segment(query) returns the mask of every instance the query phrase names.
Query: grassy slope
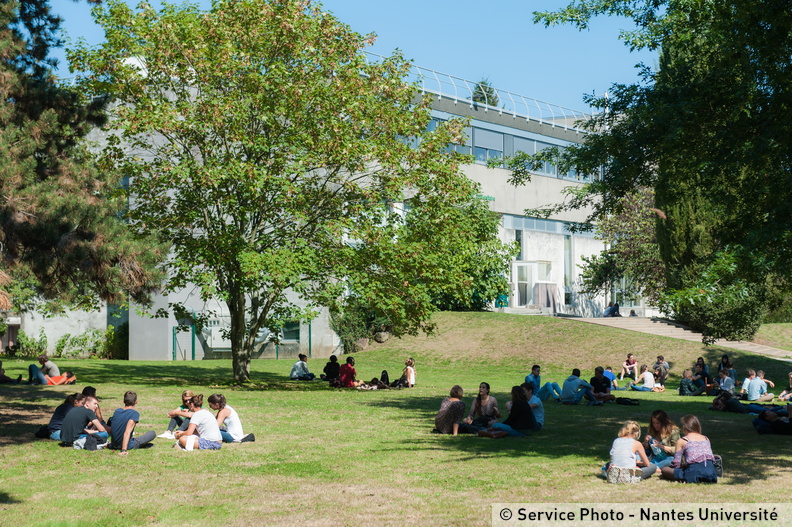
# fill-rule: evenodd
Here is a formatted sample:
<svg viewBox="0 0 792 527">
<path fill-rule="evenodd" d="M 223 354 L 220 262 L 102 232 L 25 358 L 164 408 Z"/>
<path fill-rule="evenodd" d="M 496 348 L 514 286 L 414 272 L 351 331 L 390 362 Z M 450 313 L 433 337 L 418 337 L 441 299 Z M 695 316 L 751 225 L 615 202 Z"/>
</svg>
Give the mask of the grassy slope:
<svg viewBox="0 0 792 527">
<path fill-rule="evenodd" d="M 357 355 L 359 378 L 370 378 L 387 368 L 395 378 L 407 355 L 417 360 L 418 385 L 415 389 L 368 392 L 329 389 L 322 383 L 299 383 L 286 380 L 292 361 L 254 361 L 254 385 L 244 389 L 228 386 L 229 361 L 178 363 L 59 361 L 60 366 L 77 371 L 81 382 L 98 387 L 103 409 L 109 415 L 127 389 L 138 391 L 142 418 L 137 431 L 165 428 L 165 412 L 178 404 L 179 391 L 189 387 L 201 393 L 223 392 L 241 415 L 246 432 L 255 432 L 258 442 L 226 446 L 219 452 L 188 453 L 171 450 L 167 441 L 157 439 L 155 448 L 123 458 L 109 451 L 93 453 L 61 449 L 52 442 L 33 439 L 32 432 L 69 391 L 68 387 L 0 386 L 0 461 L 3 467 L 0 489 L 4 524 L 79 525 L 177 525 L 357 525 L 375 520 L 378 524 L 489 525 L 491 502 L 695 502 L 774 501 L 774 491 L 792 484 L 790 437 L 756 435 L 747 416 L 707 412 L 709 399 L 638 393 L 642 406 L 572 407 L 548 404 L 545 430 L 531 438 L 496 440 L 430 435 L 435 411 L 453 383 L 465 387 L 467 405 L 479 382 L 488 380 L 502 406 L 512 385 L 520 382 L 534 361 L 543 365 L 544 378 L 561 382 L 573 366 L 581 367 L 586 378 L 595 364 L 617 365 L 630 350 L 642 361 L 663 353 L 674 365 L 675 374 L 701 354 L 713 364 L 724 349 L 705 350 L 701 345 L 556 319 L 489 314 L 440 314 L 438 335 L 389 341 Z M 689 412 L 700 416 L 717 452 L 724 456 L 727 475 L 716 487 L 686 486 L 653 479 L 636 486 L 610 487 L 596 477 L 619 425 L 626 419 L 637 419 L 645 428 L 650 411 L 663 407 L 676 419 Z M 784 379 L 788 365 L 735 351 L 737 368 L 765 368 L 769 378 Z M 23 372 L 27 362 L 5 361 L 9 375 Z M 308 361 L 313 371 L 320 371 L 325 361 Z"/>
</svg>

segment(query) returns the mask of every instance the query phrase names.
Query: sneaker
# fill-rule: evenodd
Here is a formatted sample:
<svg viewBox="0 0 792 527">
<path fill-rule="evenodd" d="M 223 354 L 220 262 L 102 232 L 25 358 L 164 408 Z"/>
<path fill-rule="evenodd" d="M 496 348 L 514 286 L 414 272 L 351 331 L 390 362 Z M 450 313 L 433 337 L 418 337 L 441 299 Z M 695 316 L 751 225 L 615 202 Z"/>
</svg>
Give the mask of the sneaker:
<svg viewBox="0 0 792 527">
<path fill-rule="evenodd" d="M 168 430 L 163 433 L 157 436 L 157 437 L 167 439 L 173 440 L 176 438 L 175 437 L 172 431 Z"/>
<path fill-rule="evenodd" d="M 245 435 L 244 437 L 240 439 L 240 442 L 255 442 L 255 435 L 252 433 Z"/>
</svg>

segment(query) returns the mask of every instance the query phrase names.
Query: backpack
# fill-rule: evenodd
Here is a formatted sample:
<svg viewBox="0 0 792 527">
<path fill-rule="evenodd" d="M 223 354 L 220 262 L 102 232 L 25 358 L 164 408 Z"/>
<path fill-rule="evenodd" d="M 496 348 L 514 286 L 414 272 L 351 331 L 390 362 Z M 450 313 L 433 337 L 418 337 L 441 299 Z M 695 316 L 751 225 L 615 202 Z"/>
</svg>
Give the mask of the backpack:
<svg viewBox="0 0 792 527">
<path fill-rule="evenodd" d="M 638 399 L 622 397 L 618 397 L 615 402 L 618 404 L 623 405 L 634 406 L 638 406 L 640 403 Z"/>
<path fill-rule="evenodd" d="M 390 385 L 389 376 L 387 370 L 383 370 L 380 377 L 380 382 L 386 385 Z"/>
</svg>

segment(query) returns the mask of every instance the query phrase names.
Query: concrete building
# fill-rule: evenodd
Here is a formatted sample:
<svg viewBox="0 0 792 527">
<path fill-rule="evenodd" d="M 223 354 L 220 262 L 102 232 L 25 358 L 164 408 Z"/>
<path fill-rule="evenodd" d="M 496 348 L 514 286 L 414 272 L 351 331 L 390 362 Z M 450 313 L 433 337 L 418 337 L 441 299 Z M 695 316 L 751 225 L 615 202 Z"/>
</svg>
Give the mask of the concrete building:
<svg viewBox="0 0 792 527">
<path fill-rule="evenodd" d="M 521 250 L 509 268 L 510 293 L 499 300 L 495 309 L 509 313 L 592 316 L 601 315 L 607 302 L 606 297 L 592 298 L 578 294 L 582 258 L 599 253 L 605 247 L 589 233 L 571 233 L 567 224 L 584 221 L 588 211 L 565 212 L 545 219 L 526 216 L 524 211 L 563 202 L 565 187 L 582 185 L 597 175 L 563 174 L 550 162 L 535 173 L 530 183 L 517 188 L 509 183 L 510 171 L 503 168 L 489 168 L 488 161 L 521 152 L 534 153 L 550 146 L 565 147 L 582 141 L 585 134 L 576 123 L 587 118 L 586 114 L 494 88 L 492 105 L 472 101 L 476 83 L 414 66 L 411 73 L 421 92 L 432 96 L 432 116 L 435 123 L 458 116 L 470 118 L 466 144 L 454 146 L 458 151 L 475 156 L 475 162 L 462 168 L 466 175 L 481 185 L 482 198 L 489 202 L 490 209 L 501 215 L 500 237 L 503 242 L 517 242 Z M 230 356 L 230 344 L 224 333 L 229 326 L 228 311 L 220 301 L 202 301 L 195 290 L 186 289 L 166 296 L 156 297 L 153 309 L 167 308 L 169 303 L 181 303 L 193 312 L 208 314 L 209 322 L 200 332 L 182 324 L 172 315 L 166 318 L 149 318 L 132 309 L 128 316 L 129 326 L 130 360 L 195 360 Z M 291 324 L 279 336 L 264 332 L 257 337 L 262 346 L 254 357 L 295 357 L 299 352 L 314 357 L 326 357 L 339 350 L 340 342 L 329 326 L 329 315 L 325 309 L 310 324 Z M 9 333 L 3 339 L 3 346 L 14 339 L 19 328 L 34 337 L 45 331 L 51 348 L 64 333 L 76 334 L 87 328 L 105 329 L 109 321 L 107 312 L 89 314 L 82 313 L 46 319 L 34 314 L 13 318 Z M 620 303 L 624 315 L 634 308 L 640 317 L 651 313 L 640 299 L 629 299 L 615 290 L 613 298 Z"/>
</svg>

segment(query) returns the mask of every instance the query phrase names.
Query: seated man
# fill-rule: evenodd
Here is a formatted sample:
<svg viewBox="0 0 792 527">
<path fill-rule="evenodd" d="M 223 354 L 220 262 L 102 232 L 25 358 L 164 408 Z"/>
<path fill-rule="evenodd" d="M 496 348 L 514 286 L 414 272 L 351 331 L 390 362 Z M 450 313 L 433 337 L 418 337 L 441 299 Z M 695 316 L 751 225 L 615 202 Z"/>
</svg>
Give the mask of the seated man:
<svg viewBox="0 0 792 527">
<path fill-rule="evenodd" d="M 87 436 L 86 428 L 91 424 L 95 428 L 96 432 L 92 432 L 100 442 L 107 439 L 108 433 L 95 414 L 95 410 L 98 405 L 98 400 L 94 397 L 86 397 L 82 407 L 75 407 L 68 412 L 64 419 L 61 431 L 61 442 L 69 446 L 81 437 Z"/>
<path fill-rule="evenodd" d="M 295 380 L 307 381 L 311 381 L 315 379 L 315 375 L 308 370 L 306 362 L 308 357 L 304 354 L 299 354 L 298 357 L 299 359 L 293 366 L 290 373 L 290 379 Z"/>
<path fill-rule="evenodd" d="M 174 435 L 178 440 L 177 445 L 188 451 L 194 450 L 197 444 L 198 450 L 219 450 L 222 446 L 222 437 L 218 423 L 214 415 L 208 410 L 202 410 L 203 394 L 193 396 L 190 400 L 190 409 L 193 413 L 190 420 L 190 424 L 186 431 L 177 431 Z"/>
<path fill-rule="evenodd" d="M 354 357 L 348 357 L 345 364 L 340 367 L 340 383 L 341 387 L 358 387 L 364 383 L 356 379 L 355 361 Z"/>
<path fill-rule="evenodd" d="M 762 378 L 757 375 L 755 375 L 750 381 L 747 391 L 747 400 L 754 402 L 772 402 L 774 398 L 774 394 L 767 392 L 767 384 Z"/>
<path fill-rule="evenodd" d="M 533 412 L 537 427 L 536 430 L 541 430 L 544 426 L 544 409 L 542 401 L 535 395 L 535 389 L 533 384 L 529 383 L 523 383 L 521 386 L 525 392 L 530 407 Z"/>
<path fill-rule="evenodd" d="M 133 437 L 134 429 L 140 418 L 140 414 L 135 408 L 137 401 L 137 396 L 135 392 L 131 391 L 127 391 L 124 396 L 123 403 L 125 407 L 116 409 L 111 419 L 112 426 L 111 430 L 112 440 L 111 448 L 116 449 L 120 449 L 120 455 L 127 455 L 128 450 L 139 448 L 153 440 L 156 436 L 155 431 L 149 431 L 137 438 Z"/>
<path fill-rule="evenodd" d="M 617 398 L 610 393 L 611 381 L 604 376 L 604 368 L 600 366 L 595 368 L 595 376 L 590 379 L 590 384 L 592 387 L 592 394 L 595 400 L 604 402 L 613 401 Z"/>
<path fill-rule="evenodd" d="M 611 391 L 614 390 L 626 390 L 626 387 L 619 387 L 617 377 L 613 371 L 612 367 L 607 366 L 603 374 L 611 383 L 611 388 L 610 386 Z"/>
<path fill-rule="evenodd" d="M 565 404 L 578 404 L 584 396 L 588 401 L 588 405 L 597 404 L 603 404 L 595 400 L 591 391 L 591 385 L 580 378 L 580 369 L 574 368 L 572 373 L 564 382 L 561 395 L 561 401 Z"/>
<path fill-rule="evenodd" d="M 45 385 L 49 384 L 47 377 L 57 377 L 61 375 L 60 371 L 56 364 L 49 360 L 48 355 L 44 354 L 38 357 L 39 366 L 35 364 L 31 364 L 29 367 L 29 375 L 28 384 L 38 384 Z"/>
<path fill-rule="evenodd" d="M 534 395 L 542 401 L 547 401 L 552 396 L 555 401 L 560 401 L 561 389 L 557 383 L 551 383 L 549 382 L 541 385 L 540 366 L 535 364 L 532 367 L 531 373 L 525 377 L 525 383 L 530 383 L 535 387 L 535 391 Z"/>
</svg>

